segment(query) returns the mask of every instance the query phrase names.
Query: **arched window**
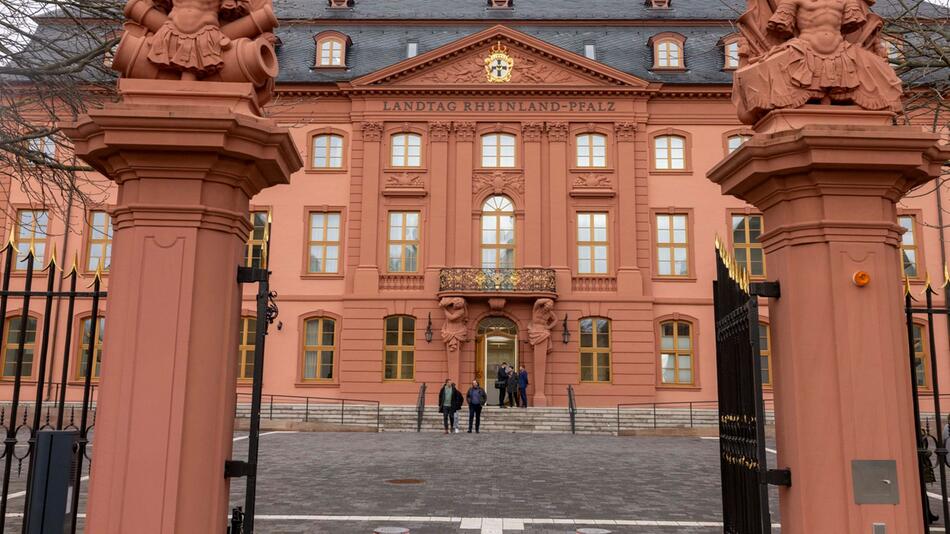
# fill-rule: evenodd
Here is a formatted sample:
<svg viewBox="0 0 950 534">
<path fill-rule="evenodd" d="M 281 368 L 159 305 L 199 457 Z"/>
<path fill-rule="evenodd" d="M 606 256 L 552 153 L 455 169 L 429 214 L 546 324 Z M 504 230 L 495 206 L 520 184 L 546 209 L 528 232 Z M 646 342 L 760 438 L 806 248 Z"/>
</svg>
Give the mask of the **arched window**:
<svg viewBox="0 0 950 534">
<path fill-rule="evenodd" d="M 751 135 L 741 134 L 736 134 L 728 137 L 727 140 L 727 149 L 730 154 L 739 148 L 743 144 L 751 138 Z"/>
<path fill-rule="evenodd" d="M 241 318 L 241 328 L 239 342 L 239 356 L 238 380 L 247 381 L 253 379 L 254 367 L 254 355 L 256 343 L 256 337 L 257 323 L 255 317 L 246 316 Z"/>
<path fill-rule="evenodd" d="M 385 343 L 384 380 L 412 380 L 414 376 L 414 340 L 415 318 L 410 316 L 393 316 L 385 318 Z"/>
<path fill-rule="evenodd" d="M 492 134 L 487 134 L 482 136 L 482 166 L 487 168 L 500 167 L 508 168 L 515 167 L 515 136 L 510 134 L 496 133 Z"/>
<path fill-rule="evenodd" d="M 667 38 L 658 40 L 655 47 L 655 67 L 660 68 L 683 68 L 682 47 L 682 43 L 676 40 Z"/>
<path fill-rule="evenodd" d="M 391 165 L 394 167 L 421 167 L 421 136 L 413 133 L 402 133 L 391 136 Z"/>
<path fill-rule="evenodd" d="M 772 349 L 770 333 L 770 328 L 768 324 L 763 322 L 759 322 L 758 329 L 761 367 L 761 379 L 762 385 L 768 386 L 772 386 Z"/>
<path fill-rule="evenodd" d="M 316 65 L 319 67 L 341 67 L 345 65 L 345 43 L 342 39 L 334 37 L 327 37 L 317 41 L 317 48 L 318 52 Z"/>
<path fill-rule="evenodd" d="M 317 317 L 305 320 L 303 355 L 303 368 L 302 377 L 304 381 L 327 381 L 333 379 L 335 344 L 335 327 L 336 321 L 330 318 L 322 317 Z"/>
<path fill-rule="evenodd" d="M 610 320 L 602 317 L 588 317 L 580 319 L 580 369 L 582 382 L 611 382 L 611 341 Z"/>
<path fill-rule="evenodd" d="M 321 134 L 313 137 L 312 144 L 312 168 L 322 169 L 343 168 L 343 149 L 344 143 L 343 136 L 335 134 Z"/>
<path fill-rule="evenodd" d="M 602 168 L 607 166 L 606 159 L 606 150 L 607 138 L 605 135 L 593 133 L 580 134 L 576 138 L 576 155 L 577 167 L 588 168 Z"/>
<path fill-rule="evenodd" d="M 76 374 L 76 380 L 84 380 L 87 372 L 88 364 L 88 352 L 90 348 L 92 322 L 91 317 L 81 320 L 81 340 L 78 348 Z M 92 370 L 91 378 L 96 381 L 100 375 L 100 369 L 104 331 L 105 318 L 101 316 L 97 320 L 95 341 L 93 349 L 94 359 L 95 363 Z"/>
<path fill-rule="evenodd" d="M 739 68 L 739 41 L 736 39 L 724 42 L 724 68 L 728 70 Z"/>
<path fill-rule="evenodd" d="M 655 170 L 682 170 L 686 168 L 686 141 L 684 137 L 677 135 L 662 135 L 654 137 L 655 161 Z"/>
<path fill-rule="evenodd" d="M 515 267 L 515 220 L 514 205 L 508 197 L 502 196 L 492 196 L 486 200 L 482 207 L 481 226 L 481 261 L 483 269 L 510 269 Z"/>
<path fill-rule="evenodd" d="M 692 324 L 687 321 L 679 320 L 663 321 L 660 325 L 660 350 L 661 382 L 666 385 L 692 385 L 695 379 L 694 373 Z"/>
<path fill-rule="evenodd" d="M 7 320 L 3 335 L 3 357 L 2 368 L 3 378 L 15 378 L 16 372 L 18 347 L 22 336 L 24 347 L 22 360 L 21 377 L 26 378 L 32 376 L 33 360 L 36 339 L 37 321 L 35 317 L 28 317 L 25 332 L 22 323 L 22 317 L 18 315 Z"/>
</svg>

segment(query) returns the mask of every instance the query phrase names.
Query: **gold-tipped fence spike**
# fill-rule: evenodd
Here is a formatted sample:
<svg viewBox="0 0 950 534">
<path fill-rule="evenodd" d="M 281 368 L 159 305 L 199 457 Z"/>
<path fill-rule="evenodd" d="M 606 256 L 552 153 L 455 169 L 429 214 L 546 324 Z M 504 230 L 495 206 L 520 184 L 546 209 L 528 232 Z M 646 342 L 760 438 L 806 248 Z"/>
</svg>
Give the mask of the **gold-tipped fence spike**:
<svg viewBox="0 0 950 534">
<path fill-rule="evenodd" d="M 925 296 L 929 292 L 935 294 L 936 292 L 932 285 L 931 277 L 928 272 L 925 276 L 925 281 L 924 286 L 920 294 Z"/>
<path fill-rule="evenodd" d="M 910 282 L 908 277 L 906 273 L 904 275 L 904 292 L 905 296 L 910 296 L 913 300 L 913 296 L 911 290 Z"/>
<path fill-rule="evenodd" d="M 947 288 L 950 284 L 950 269 L 948 269 L 948 265 L 945 263 L 943 272 L 944 278 L 944 283 L 941 285 L 941 289 Z"/>
<path fill-rule="evenodd" d="M 16 244 L 16 240 L 15 225 L 12 225 L 10 231 L 9 237 L 5 247 L 3 248 L 5 249 L 8 247 L 15 248 Z"/>
<path fill-rule="evenodd" d="M 79 267 L 78 268 L 79 260 L 78 251 L 74 252 L 74 257 L 71 266 L 68 270 L 64 272 L 64 278 L 67 278 L 73 274 L 78 273 Z"/>
<path fill-rule="evenodd" d="M 96 270 L 95 269 L 92 282 L 86 287 L 90 287 L 94 286 L 97 281 L 101 281 L 102 276 L 103 272 L 103 259 L 100 255 L 99 259 Z"/>
<path fill-rule="evenodd" d="M 44 269 L 44 270 L 52 268 L 54 269 L 58 267 L 57 257 L 57 253 L 56 244 L 54 243 L 51 250 L 49 259 Z"/>
</svg>

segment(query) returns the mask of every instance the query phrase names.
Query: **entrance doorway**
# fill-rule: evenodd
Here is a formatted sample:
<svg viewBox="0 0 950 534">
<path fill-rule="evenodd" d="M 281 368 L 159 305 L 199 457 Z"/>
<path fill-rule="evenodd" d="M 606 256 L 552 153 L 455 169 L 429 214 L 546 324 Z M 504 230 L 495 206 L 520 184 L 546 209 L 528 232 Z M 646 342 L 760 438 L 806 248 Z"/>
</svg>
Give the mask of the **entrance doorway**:
<svg viewBox="0 0 950 534">
<path fill-rule="evenodd" d="M 517 368 L 518 362 L 518 336 L 517 327 L 513 321 L 503 317 L 489 317 L 480 322 L 477 330 L 476 347 L 476 377 L 486 390 L 489 405 L 497 405 L 500 400 L 500 390 L 495 387 L 498 370 L 503 362 L 507 362 L 511 366 Z"/>
</svg>

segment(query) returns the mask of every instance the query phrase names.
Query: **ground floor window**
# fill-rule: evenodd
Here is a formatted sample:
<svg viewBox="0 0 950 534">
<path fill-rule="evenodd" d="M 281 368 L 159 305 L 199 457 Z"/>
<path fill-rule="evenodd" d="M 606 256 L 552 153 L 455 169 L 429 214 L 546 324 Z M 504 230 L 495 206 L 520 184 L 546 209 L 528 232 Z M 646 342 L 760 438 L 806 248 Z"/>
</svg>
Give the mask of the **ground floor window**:
<svg viewBox="0 0 950 534">
<path fill-rule="evenodd" d="M 22 338 L 24 348 L 21 372 L 21 377 L 30 377 L 32 373 L 33 359 L 36 336 L 37 320 L 31 316 L 27 318 L 25 330 L 23 327 L 22 316 L 16 316 L 7 320 L 3 341 L 4 345 L 2 370 L 4 378 L 12 378 L 16 377 L 17 353 L 19 345 Z"/>
<path fill-rule="evenodd" d="M 694 383 L 692 328 L 692 324 L 686 321 L 674 320 L 660 323 L 660 352 L 661 374 L 662 383 L 666 385 L 690 385 Z"/>
<path fill-rule="evenodd" d="M 393 316 L 385 319 L 385 347 L 384 380 L 412 380 L 414 376 L 414 340 L 415 318 L 410 316 Z"/>
<path fill-rule="evenodd" d="M 610 319 L 598 317 L 589 317 L 580 319 L 580 369 L 582 382 L 611 382 L 611 348 Z"/>
<path fill-rule="evenodd" d="M 758 327 L 760 352 L 761 372 L 761 381 L 763 386 L 771 386 L 772 382 L 771 378 L 772 374 L 771 357 L 772 355 L 770 333 L 770 328 L 768 324 L 760 322 Z"/>
<path fill-rule="evenodd" d="M 88 357 L 91 339 L 92 339 L 92 317 L 81 320 L 81 341 L 79 348 L 77 373 L 76 378 L 80 380 L 84 380 L 88 369 Z M 94 365 L 92 369 L 91 377 L 94 380 L 99 378 L 103 341 L 105 317 L 99 317 L 96 326 L 95 342 L 93 350 L 94 358 Z"/>
<path fill-rule="evenodd" d="M 333 375 L 335 344 L 335 320 L 328 318 L 321 317 L 306 320 L 305 325 L 303 371 L 303 380 L 308 381 L 333 380 Z"/>
<path fill-rule="evenodd" d="M 241 328 L 239 342 L 239 357 L 238 380 L 252 380 L 254 372 L 254 355 L 256 343 L 256 335 L 257 325 L 256 318 L 252 317 L 242 317 L 241 322 Z"/>
</svg>

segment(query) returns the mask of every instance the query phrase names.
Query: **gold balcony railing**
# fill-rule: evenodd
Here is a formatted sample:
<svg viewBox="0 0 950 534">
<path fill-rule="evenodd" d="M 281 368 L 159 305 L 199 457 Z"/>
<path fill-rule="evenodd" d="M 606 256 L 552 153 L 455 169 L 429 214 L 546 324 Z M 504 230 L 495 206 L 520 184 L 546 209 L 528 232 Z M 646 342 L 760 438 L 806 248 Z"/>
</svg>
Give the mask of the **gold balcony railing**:
<svg viewBox="0 0 950 534">
<path fill-rule="evenodd" d="M 535 293 L 556 294 L 556 278 L 555 271 L 551 269 L 535 268 L 507 269 L 455 268 L 442 268 L 440 274 L 440 292 L 524 293 Z"/>
</svg>

